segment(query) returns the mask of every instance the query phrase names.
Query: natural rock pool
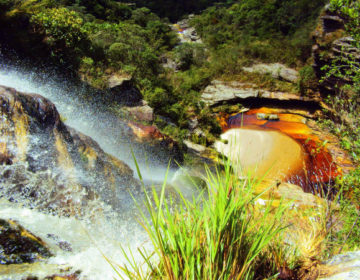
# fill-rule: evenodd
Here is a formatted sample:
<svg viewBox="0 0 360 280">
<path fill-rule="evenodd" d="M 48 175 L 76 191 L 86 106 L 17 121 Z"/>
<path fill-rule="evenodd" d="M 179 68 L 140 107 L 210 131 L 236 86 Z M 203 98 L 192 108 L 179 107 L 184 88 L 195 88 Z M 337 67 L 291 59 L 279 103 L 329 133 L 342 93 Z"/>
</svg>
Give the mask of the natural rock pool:
<svg viewBox="0 0 360 280">
<path fill-rule="evenodd" d="M 250 172 L 261 178 L 288 182 L 300 186 L 306 191 L 317 191 L 319 186 L 330 183 L 338 176 L 351 167 L 351 163 L 346 154 L 342 154 L 343 157 L 334 157 L 336 144 L 334 139 L 322 132 L 317 131 L 307 124 L 308 120 L 299 114 L 283 113 L 281 109 L 261 108 L 251 110 L 245 113 L 223 116 L 220 120 L 224 132 L 220 138 L 228 141 L 218 141 L 216 145 L 217 149 L 234 160 L 241 161 L 243 176 Z M 274 116 L 274 120 L 264 118 L 264 116 Z"/>
</svg>

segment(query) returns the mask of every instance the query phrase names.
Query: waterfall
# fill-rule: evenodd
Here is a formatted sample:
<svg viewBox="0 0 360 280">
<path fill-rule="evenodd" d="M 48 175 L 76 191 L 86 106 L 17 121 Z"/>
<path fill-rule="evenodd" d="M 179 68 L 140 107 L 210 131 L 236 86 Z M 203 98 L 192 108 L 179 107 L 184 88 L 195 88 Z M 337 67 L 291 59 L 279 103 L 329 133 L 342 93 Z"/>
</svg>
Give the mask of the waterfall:
<svg viewBox="0 0 360 280">
<path fill-rule="evenodd" d="M 89 212 L 80 219 L 63 217 L 37 210 L 27 204 L 15 199 L 18 203 L 10 203 L 6 197 L 0 199 L 0 218 L 14 220 L 46 242 L 54 254 L 46 263 L 73 268 L 70 272 L 81 271 L 80 279 L 113 279 L 117 276 L 105 258 L 122 265 L 125 261 L 120 247 L 129 248 L 136 253 L 136 248 L 140 246 L 151 247 L 147 239 L 146 234 L 136 220 L 137 215 L 132 202 L 126 201 L 125 208 L 128 208 L 122 213 L 118 213 L 100 200 L 95 200 L 86 208 Z M 100 98 L 92 96 L 88 88 L 72 84 L 60 78 L 52 71 L 28 71 L 20 67 L 8 66 L 0 62 L 0 85 L 14 88 L 19 91 L 39 94 L 53 102 L 56 106 L 64 123 L 95 140 L 105 152 L 125 162 L 135 171 L 132 150 L 139 163 L 143 178 L 148 182 L 159 184 L 165 177 L 168 162 L 171 156 L 163 149 L 132 142 L 131 132 L 126 123 L 105 107 Z M 29 270 L 25 273 L 14 271 L 4 276 L 0 276 L 0 279 L 22 279 L 29 276 Z M 29 184 L 36 185 L 36 181 L 30 178 L 31 172 L 24 171 L 26 167 L 14 164 L 28 179 Z M 43 277 L 48 276 L 50 272 L 46 268 L 32 272 L 32 276 Z M 134 198 L 140 202 L 144 198 L 140 195 Z M 171 169 L 169 177 L 176 171 Z M 46 184 L 40 188 L 47 189 Z"/>
<path fill-rule="evenodd" d="M 49 70 L 35 70 L 29 71 L 21 68 L 21 66 L 8 66 L 0 62 L 0 85 L 15 88 L 16 90 L 28 93 L 36 93 L 41 95 L 53 102 L 58 110 L 65 124 L 72 127 L 95 140 L 104 151 L 127 163 L 135 171 L 135 167 L 132 150 L 141 168 L 142 176 L 146 181 L 158 183 L 162 181 L 165 175 L 167 168 L 167 164 L 172 159 L 165 149 L 137 143 L 133 142 L 130 128 L 128 127 L 126 123 L 113 113 L 108 110 L 102 101 L 101 96 L 96 96 L 96 92 L 90 92 L 85 86 L 75 85 L 57 76 L 55 71 Z M 170 178 L 175 170 L 170 170 Z"/>
</svg>

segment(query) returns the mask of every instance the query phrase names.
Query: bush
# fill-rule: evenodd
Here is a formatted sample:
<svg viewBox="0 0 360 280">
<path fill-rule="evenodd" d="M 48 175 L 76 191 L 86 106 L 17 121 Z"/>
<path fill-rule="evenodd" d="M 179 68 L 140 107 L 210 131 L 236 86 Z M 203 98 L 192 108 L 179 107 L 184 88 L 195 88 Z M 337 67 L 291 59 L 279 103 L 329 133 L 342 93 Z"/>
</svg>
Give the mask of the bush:
<svg viewBox="0 0 360 280">
<path fill-rule="evenodd" d="M 315 72 L 312 66 L 308 65 L 300 69 L 299 74 L 300 74 L 300 78 L 298 86 L 301 93 L 302 94 L 307 94 L 308 92 L 308 90 L 315 90 L 318 84 L 318 80 L 315 74 Z"/>
<path fill-rule="evenodd" d="M 75 11 L 71 11 L 65 8 L 55 8 L 51 9 L 47 9 L 39 13 L 32 15 L 31 21 L 38 29 L 46 34 L 47 38 L 47 42 L 51 47 L 69 48 L 73 49 L 77 47 L 81 41 L 85 40 L 88 35 L 86 31 L 83 27 L 83 20 Z"/>
<path fill-rule="evenodd" d="M 199 67 L 203 65 L 206 61 L 207 60 L 207 56 L 206 51 L 204 45 L 200 44 L 192 43 L 183 43 L 175 48 L 174 52 L 175 60 L 180 70 L 185 71 L 185 70 L 189 70 L 192 65 Z"/>
</svg>

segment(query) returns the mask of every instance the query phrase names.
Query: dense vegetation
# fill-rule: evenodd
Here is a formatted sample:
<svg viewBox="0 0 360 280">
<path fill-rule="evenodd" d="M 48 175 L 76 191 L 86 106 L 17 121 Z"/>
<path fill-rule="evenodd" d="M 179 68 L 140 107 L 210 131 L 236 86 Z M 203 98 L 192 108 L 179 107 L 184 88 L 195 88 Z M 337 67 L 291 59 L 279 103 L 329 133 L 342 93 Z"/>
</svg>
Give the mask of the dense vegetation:
<svg viewBox="0 0 360 280">
<path fill-rule="evenodd" d="M 299 1 L 269 1 L 253 0 L 251 1 L 239 1 L 229 7 L 211 7 L 194 20 L 194 24 L 204 40 L 211 48 L 221 53 L 218 57 L 230 52 L 229 56 L 243 58 L 258 59 L 264 61 L 272 61 L 283 62 L 293 66 L 301 66 L 310 57 L 311 46 L 312 42 L 310 36 L 320 10 L 326 1 L 311 1 L 307 0 Z"/>
</svg>

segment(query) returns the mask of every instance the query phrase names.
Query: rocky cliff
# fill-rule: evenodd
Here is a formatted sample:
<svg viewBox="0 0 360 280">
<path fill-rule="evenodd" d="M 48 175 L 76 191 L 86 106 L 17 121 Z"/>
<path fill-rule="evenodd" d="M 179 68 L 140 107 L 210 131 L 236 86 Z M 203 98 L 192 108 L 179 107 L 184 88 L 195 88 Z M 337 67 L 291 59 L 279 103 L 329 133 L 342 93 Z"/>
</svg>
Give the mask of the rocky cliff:
<svg viewBox="0 0 360 280">
<path fill-rule="evenodd" d="M 69 215 L 81 215 L 85 207 L 90 207 L 92 201 L 99 200 L 111 205 L 116 209 L 120 209 L 127 200 L 132 201 L 128 191 L 137 191 L 138 182 L 133 178 L 133 172 L 128 165 L 105 153 L 94 140 L 66 126 L 63 122 L 54 104 L 40 95 L 21 93 L 12 88 L 0 87 L 0 167 L 1 181 L 0 194 L 10 200 L 27 204 L 33 207 L 51 210 L 58 214 Z"/>
</svg>

